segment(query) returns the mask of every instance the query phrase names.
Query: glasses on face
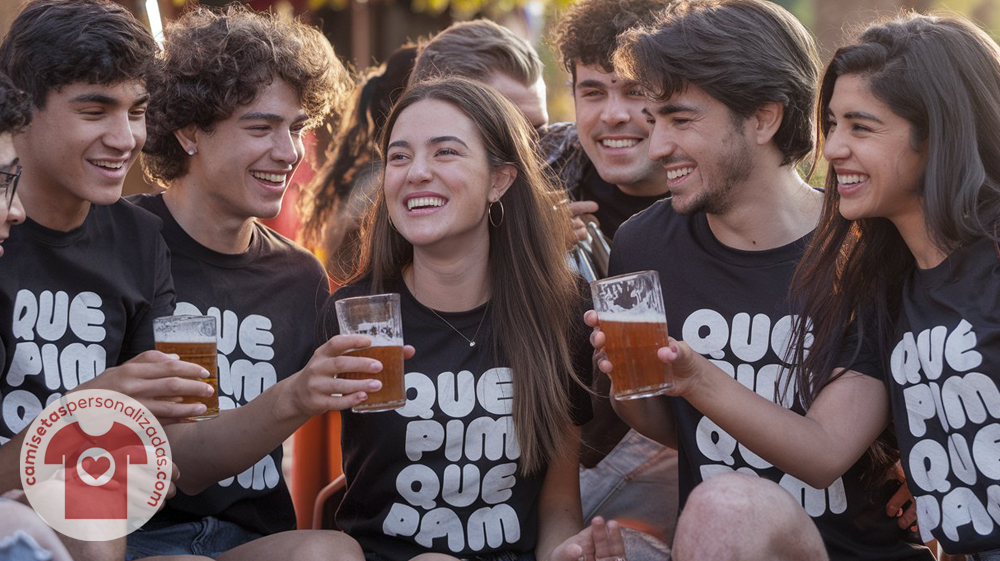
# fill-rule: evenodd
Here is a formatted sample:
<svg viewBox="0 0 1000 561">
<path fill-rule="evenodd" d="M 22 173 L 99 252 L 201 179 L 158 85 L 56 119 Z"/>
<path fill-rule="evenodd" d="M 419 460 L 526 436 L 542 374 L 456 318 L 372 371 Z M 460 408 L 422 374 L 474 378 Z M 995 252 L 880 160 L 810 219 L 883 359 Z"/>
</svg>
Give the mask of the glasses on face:
<svg viewBox="0 0 1000 561">
<path fill-rule="evenodd" d="M 0 171 L 0 189 L 2 189 L 3 198 L 8 208 L 11 206 L 19 179 L 22 171 L 22 166 L 18 164 L 14 164 L 5 171 Z"/>
</svg>

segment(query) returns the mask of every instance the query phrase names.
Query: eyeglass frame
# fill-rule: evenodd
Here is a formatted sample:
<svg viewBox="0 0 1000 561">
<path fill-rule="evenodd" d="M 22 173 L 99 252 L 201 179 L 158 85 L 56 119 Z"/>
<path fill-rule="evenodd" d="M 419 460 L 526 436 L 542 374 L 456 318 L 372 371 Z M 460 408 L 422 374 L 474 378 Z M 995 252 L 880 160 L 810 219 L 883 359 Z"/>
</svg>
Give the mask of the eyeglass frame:
<svg viewBox="0 0 1000 561">
<path fill-rule="evenodd" d="M 8 169 L 13 169 L 13 172 L 0 170 L 0 183 L 3 189 L 3 196 L 8 208 L 10 207 L 13 201 L 17 186 L 23 169 L 20 164 L 16 163 Z"/>
</svg>

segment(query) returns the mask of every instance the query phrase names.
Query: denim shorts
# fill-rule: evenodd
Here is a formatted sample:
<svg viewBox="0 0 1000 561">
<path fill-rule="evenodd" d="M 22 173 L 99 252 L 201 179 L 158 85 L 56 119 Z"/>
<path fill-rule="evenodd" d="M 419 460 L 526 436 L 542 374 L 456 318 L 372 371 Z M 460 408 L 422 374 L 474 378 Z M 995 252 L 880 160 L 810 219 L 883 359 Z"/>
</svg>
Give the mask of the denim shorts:
<svg viewBox="0 0 1000 561">
<path fill-rule="evenodd" d="M 52 559 L 52 554 L 47 550 L 43 548 L 35 541 L 33 537 L 23 531 L 19 530 L 12 534 L 0 538 L 0 559 L 7 561 L 48 561 Z"/>
<path fill-rule="evenodd" d="M 967 556 L 968 561 L 1000 561 L 1000 550 L 993 550 L 981 552 Z"/>
<path fill-rule="evenodd" d="M 131 561 L 147 557 L 161 555 L 199 555 L 214 558 L 227 551 L 263 536 L 255 532 L 250 531 L 237 524 L 212 517 L 207 517 L 199 521 L 187 522 L 150 530 L 140 529 L 128 535 L 127 542 L 126 560 Z"/>
</svg>

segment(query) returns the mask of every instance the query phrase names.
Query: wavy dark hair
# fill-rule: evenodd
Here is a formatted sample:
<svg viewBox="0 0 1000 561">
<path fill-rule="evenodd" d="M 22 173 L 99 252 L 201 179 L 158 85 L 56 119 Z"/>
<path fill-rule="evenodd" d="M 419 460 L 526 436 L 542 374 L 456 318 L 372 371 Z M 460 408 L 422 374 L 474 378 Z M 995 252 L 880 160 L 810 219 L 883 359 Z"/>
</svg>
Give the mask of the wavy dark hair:
<svg viewBox="0 0 1000 561">
<path fill-rule="evenodd" d="M 16 88 L 5 74 L 0 74 L 0 134 L 8 133 L 17 134 L 29 124 L 32 118 L 32 103 L 28 94 Z"/>
<path fill-rule="evenodd" d="M 797 164 L 812 152 L 814 131 L 812 115 L 818 67 L 815 43 L 809 33 L 799 21 L 784 9 L 766 0 L 706 0 L 671 3 L 654 24 L 644 27 L 630 29 L 619 36 L 619 47 L 612 58 L 619 74 L 639 82 L 655 100 L 663 102 L 692 83 L 720 102 L 742 120 L 748 117 L 764 103 L 777 102 L 782 104 L 784 112 L 782 121 L 772 140 L 783 155 L 782 165 Z"/>
<path fill-rule="evenodd" d="M 847 75 L 862 76 L 870 93 L 911 124 L 911 144 L 914 150 L 925 145 L 928 161 L 918 188 L 927 228 L 936 244 L 946 252 L 993 234 L 992 228 L 1000 214 L 1000 50 L 988 35 L 964 19 L 908 14 L 870 26 L 854 43 L 837 50 L 822 79 L 816 115 L 821 123 L 819 140 L 827 136 L 830 126 L 827 116 L 837 78 Z M 895 226 L 887 218 L 877 217 L 849 220 L 841 216 L 835 171 L 830 167 L 826 179 L 825 200 L 820 223 L 796 271 L 791 288 L 795 300 L 802 303 L 803 317 L 812 318 L 812 332 L 805 324 L 796 326 L 796 390 L 807 407 L 833 379 L 832 370 L 844 362 L 840 353 L 846 341 L 855 343 L 855 358 L 865 340 L 876 341 L 884 372 L 889 372 L 888 358 L 901 301 L 901 285 L 915 267 L 915 260 Z M 875 474 L 896 458 L 883 437 L 867 454 Z M 808 355 L 799 342 L 812 339 Z"/>
<path fill-rule="evenodd" d="M 231 116 L 237 108 L 252 103 L 264 88 L 277 79 L 283 80 L 297 92 L 303 109 L 308 116 L 307 127 L 316 126 L 346 98 L 352 84 L 349 73 L 336 56 L 329 42 L 318 29 L 297 21 L 284 21 L 272 13 L 254 11 L 236 2 L 223 9 L 195 8 L 168 26 L 164 33 L 164 52 L 160 70 L 150 77 L 147 85 L 151 98 L 146 118 L 148 138 L 144 148 L 143 168 L 151 180 L 164 183 L 185 175 L 188 169 L 188 157 L 173 133 L 192 124 L 210 132 L 214 124 Z"/>
<path fill-rule="evenodd" d="M 126 8 L 108 0 L 36 0 L 27 3 L 12 24 L 0 47 L 0 71 L 8 76 L 14 85 L 28 94 L 36 108 L 44 109 L 48 93 L 75 82 L 111 85 L 134 80 L 144 80 L 153 70 L 158 49 L 151 35 Z"/>
<path fill-rule="evenodd" d="M 505 216 L 499 227 L 490 229 L 488 271 L 493 327 L 493 348 L 504 349 L 513 371 L 513 421 L 522 454 L 520 469 L 525 473 L 538 473 L 554 458 L 580 443 L 567 438 L 571 426 L 569 388 L 575 376 L 570 343 L 574 329 L 581 328 L 576 314 L 582 302 L 576 279 L 564 259 L 571 221 L 564 205 L 559 205 L 560 192 L 546 174 L 530 125 L 516 106 L 493 88 L 468 79 L 453 77 L 419 83 L 406 91 L 390 113 L 379 146 L 384 156 L 396 118 L 406 109 L 423 100 L 438 100 L 456 107 L 474 123 L 486 148 L 491 168 L 513 165 L 517 176 L 503 196 Z M 391 226 L 382 188 L 362 227 L 362 247 L 360 264 L 349 283 L 369 279 L 372 291 L 383 292 L 390 283 L 400 281 L 404 267 L 413 261 L 413 246 Z"/>
<path fill-rule="evenodd" d="M 675 0 L 583 0 L 572 5 L 561 17 L 549 40 L 556 48 L 562 65 L 571 75 L 575 84 L 577 64 L 599 66 L 606 72 L 614 72 L 612 56 L 617 46 L 617 37 L 629 29 L 654 22 L 656 16 Z"/>
<path fill-rule="evenodd" d="M 302 218 L 301 241 L 307 247 L 322 251 L 328 272 L 338 279 L 347 278 L 356 262 L 359 249 L 358 223 L 360 217 L 349 212 L 352 194 L 364 199 L 369 193 L 355 191 L 366 187 L 365 183 L 376 182 L 380 165 L 375 156 L 376 144 L 392 106 L 404 90 L 413 68 L 417 52 L 417 45 L 409 44 L 398 48 L 384 64 L 368 72 L 345 105 L 343 122 L 330 144 L 327 158 L 314 179 L 308 184 L 299 200 L 299 213 Z"/>
</svg>

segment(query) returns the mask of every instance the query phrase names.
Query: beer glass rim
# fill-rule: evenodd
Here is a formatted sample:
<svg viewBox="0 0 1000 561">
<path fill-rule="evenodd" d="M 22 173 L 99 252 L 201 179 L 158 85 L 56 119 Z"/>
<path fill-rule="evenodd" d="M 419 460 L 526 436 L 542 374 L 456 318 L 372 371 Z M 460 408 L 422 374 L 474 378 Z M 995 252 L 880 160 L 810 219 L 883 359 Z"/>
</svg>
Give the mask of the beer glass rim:
<svg viewBox="0 0 1000 561">
<path fill-rule="evenodd" d="M 391 301 L 399 302 L 400 297 L 399 293 L 382 293 L 384 294 L 365 295 L 338 299 L 335 303 L 335 305 L 339 306 L 343 304 L 345 305 L 354 302 L 366 300 L 381 300 L 385 299 Z"/>
<path fill-rule="evenodd" d="M 616 275 L 611 277 L 591 281 L 590 285 L 601 285 L 630 280 L 630 279 L 651 274 L 659 281 L 659 276 L 657 271 L 653 270 L 644 270 L 642 271 L 638 271 Z"/>
<path fill-rule="evenodd" d="M 208 315 L 184 314 L 178 315 L 162 316 L 154 319 L 153 322 L 154 331 L 159 326 L 176 324 L 193 323 L 199 323 L 205 321 L 207 321 L 212 324 L 212 328 L 216 329 L 216 317 Z"/>
</svg>

